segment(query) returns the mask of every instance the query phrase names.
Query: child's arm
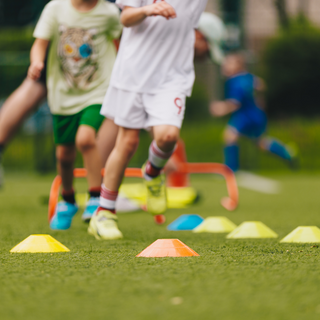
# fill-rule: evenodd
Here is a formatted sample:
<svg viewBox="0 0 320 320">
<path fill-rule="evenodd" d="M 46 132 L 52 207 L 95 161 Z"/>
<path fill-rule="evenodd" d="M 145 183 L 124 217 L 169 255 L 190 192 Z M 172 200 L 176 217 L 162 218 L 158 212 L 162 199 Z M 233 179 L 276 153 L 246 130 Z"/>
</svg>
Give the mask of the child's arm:
<svg viewBox="0 0 320 320">
<path fill-rule="evenodd" d="M 41 71 L 43 70 L 46 53 L 49 43 L 49 41 L 47 40 L 37 38 L 34 43 L 31 49 L 30 55 L 30 59 L 31 63 L 29 68 L 28 71 L 28 77 L 32 79 L 33 80 L 37 80 L 39 79 L 41 75 Z"/>
<path fill-rule="evenodd" d="M 212 102 L 210 106 L 210 112 L 212 116 L 217 117 L 221 117 L 234 112 L 239 109 L 240 105 L 231 100 L 227 100 L 223 101 L 220 101 Z"/>
<path fill-rule="evenodd" d="M 257 90 L 259 92 L 265 92 L 266 90 L 266 86 L 265 82 L 262 78 L 255 76 L 254 82 L 254 86 L 255 90 Z"/>
<path fill-rule="evenodd" d="M 257 105 L 260 109 L 265 110 L 266 108 L 265 97 L 266 85 L 263 79 L 258 77 L 255 77 L 254 85 L 255 93 L 256 93 L 255 98 Z"/>
<path fill-rule="evenodd" d="M 137 8 L 126 6 L 121 14 L 121 23 L 126 27 L 131 27 L 141 23 L 146 17 L 153 16 L 164 16 L 167 20 L 171 18 L 176 18 L 176 13 L 173 7 L 164 1 Z"/>
</svg>

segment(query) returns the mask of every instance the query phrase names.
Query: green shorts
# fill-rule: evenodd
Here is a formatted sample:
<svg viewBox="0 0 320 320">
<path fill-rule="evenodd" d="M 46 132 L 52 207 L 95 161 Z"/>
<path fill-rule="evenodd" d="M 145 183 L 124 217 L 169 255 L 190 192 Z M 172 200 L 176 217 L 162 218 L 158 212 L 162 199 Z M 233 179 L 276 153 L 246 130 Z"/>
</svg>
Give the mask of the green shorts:
<svg viewBox="0 0 320 320">
<path fill-rule="evenodd" d="M 78 129 L 80 125 L 86 125 L 91 127 L 98 131 L 102 123 L 105 118 L 100 114 L 101 104 L 94 104 L 96 105 L 91 105 L 84 109 L 80 112 L 76 114 L 72 115 L 53 115 L 53 128 L 55 144 L 62 145 L 68 145 L 75 144 L 75 140 Z"/>
</svg>

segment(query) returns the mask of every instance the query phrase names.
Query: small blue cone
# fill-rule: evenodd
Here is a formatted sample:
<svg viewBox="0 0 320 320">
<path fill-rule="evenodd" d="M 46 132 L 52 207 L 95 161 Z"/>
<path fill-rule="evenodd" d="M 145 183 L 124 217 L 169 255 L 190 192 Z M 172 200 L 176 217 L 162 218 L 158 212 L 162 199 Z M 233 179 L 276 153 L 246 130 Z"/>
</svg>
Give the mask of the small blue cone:
<svg viewBox="0 0 320 320">
<path fill-rule="evenodd" d="M 204 219 L 200 216 L 195 214 L 186 214 L 182 215 L 174 221 L 169 225 L 168 225 L 167 229 L 171 231 L 194 230 L 192 229 L 196 228 L 199 224 L 201 224 Z"/>
</svg>

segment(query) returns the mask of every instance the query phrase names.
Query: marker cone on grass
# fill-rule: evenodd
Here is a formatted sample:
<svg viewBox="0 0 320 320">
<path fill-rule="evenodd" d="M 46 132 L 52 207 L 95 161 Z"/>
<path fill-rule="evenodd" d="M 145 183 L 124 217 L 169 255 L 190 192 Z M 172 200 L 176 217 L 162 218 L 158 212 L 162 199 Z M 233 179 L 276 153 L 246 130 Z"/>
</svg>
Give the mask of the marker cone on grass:
<svg viewBox="0 0 320 320">
<path fill-rule="evenodd" d="M 260 238 L 277 238 L 278 236 L 274 231 L 261 222 L 257 221 L 246 221 L 248 222 L 244 222 L 229 234 L 227 235 L 227 239 L 233 239 Z"/>
<path fill-rule="evenodd" d="M 205 219 L 202 223 L 195 228 L 192 232 L 197 233 L 202 233 L 206 232 L 211 233 L 228 233 L 234 230 L 237 226 L 231 221 L 228 218 L 224 217 L 216 216 L 218 217 L 209 217 Z"/>
<path fill-rule="evenodd" d="M 158 239 L 139 254 L 135 257 L 185 257 L 198 256 L 200 255 L 184 244 L 184 243 L 177 239 Z"/>
<path fill-rule="evenodd" d="M 320 241 L 320 230 L 318 227 L 314 226 L 300 226 L 293 230 L 293 231 L 280 241 L 280 243 L 319 243 Z"/>
<path fill-rule="evenodd" d="M 201 223 L 202 223 L 204 219 L 198 215 L 194 214 L 186 214 L 182 215 L 170 224 L 167 228 L 168 230 L 173 231 L 181 231 L 192 230 L 196 227 Z"/>
<path fill-rule="evenodd" d="M 11 253 L 43 253 L 64 252 L 69 252 L 70 250 L 58 241 L 49 235 L 37 234 L 35 235 L 31 235 L 10 250 Z"/>
</svg>

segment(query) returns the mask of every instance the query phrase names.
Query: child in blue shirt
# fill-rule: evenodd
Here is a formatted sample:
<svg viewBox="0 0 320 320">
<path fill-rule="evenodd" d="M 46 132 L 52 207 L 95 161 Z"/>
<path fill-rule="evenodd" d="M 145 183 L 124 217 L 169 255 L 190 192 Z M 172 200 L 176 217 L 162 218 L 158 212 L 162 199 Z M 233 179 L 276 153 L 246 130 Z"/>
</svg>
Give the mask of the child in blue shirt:
<svg viewBox="0 0 320 320">
<path fill-rule="evenodd" d="M 241 54 L 230 54 L 225 59 L 222 66 L 222 72 L 228 79 L 226 82 L 226 100 L 212 103 L 210 107 L 211 114 L 216 117 L 220 117 L 232 113 L 227 127 L 224 132 L 224 140 L 225 146 L 224 150 L 225 162 L 235 173 L 239 168 L 239 151 L 238 142 L 240 135 L 246 136 L 256 142 L 261 149 L 272 153 L 287 161 L 289 164 L 293 164 L 294 160 L 293 156 L 285 145 L 275 139 L 265 136 L 267 125 L 267 120 L 265 112 L 257 105 L 255 98 L 255 91 L 264 91 L 264 84 L 263 80 L 247 72 L 244 59 Z"/>
</svg>

